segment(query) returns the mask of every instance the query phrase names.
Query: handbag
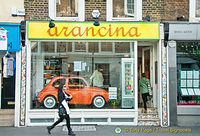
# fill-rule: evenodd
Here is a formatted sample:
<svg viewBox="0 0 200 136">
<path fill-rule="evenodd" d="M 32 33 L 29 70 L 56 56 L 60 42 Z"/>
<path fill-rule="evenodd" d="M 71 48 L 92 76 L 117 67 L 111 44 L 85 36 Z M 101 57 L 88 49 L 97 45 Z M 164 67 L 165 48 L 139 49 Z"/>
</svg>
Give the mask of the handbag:
<svg viewBox="0 0 200 136">
<path fill-rule="evenodd" d="M 58 114 L 59 112 L 59 116 L 65 116 L 66 115 L 66 111 L 64 107 L 62 106 L 60 106 L 59 109 Z"/>
<path fill-rule="evenodd" d="M 148 87 L 149 95 L 152 96 L 153 94 L 152 90 L 150 85 L 148 85 Z"/>
</svg>

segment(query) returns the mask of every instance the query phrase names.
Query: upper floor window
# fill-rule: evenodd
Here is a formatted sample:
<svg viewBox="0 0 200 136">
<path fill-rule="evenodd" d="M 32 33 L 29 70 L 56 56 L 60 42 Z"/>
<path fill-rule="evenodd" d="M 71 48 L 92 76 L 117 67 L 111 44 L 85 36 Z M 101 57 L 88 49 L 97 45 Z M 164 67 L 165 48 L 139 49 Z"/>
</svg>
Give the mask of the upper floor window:
<svg viewBox="0 0 200 136">
<path fill-rule="evenodd" d="M 142 0 L 108 0 L 107 3 L 107 21 L 121 21 L 119 20 L 124 21 L 137 21 L 142 19 Z"/>
<path fill-rule="evenodd" d="M 192 22 L 199 22 L 200 20 L 200 0 L 190 0 L 190 4 L 189 13 L 190 17 L 189 15 L 189 21 Z"/>
<path fill-rule="evenodd" d="M 84 19 L 85 14 L 84 16 L 85 4 L 85 0 L 49 0 L 49 15 L 52 19 L 56 20 L 60 20 L 75 21 L 84 21 L 85 17 Z"/>
<path fill-rule="evenodd" d="M 195 12 L 197 18 L 200 18 L 200 0 L 197 0 L 196 3 L 196 12 L 195 10 L 196 14 Z"/>
</svg>

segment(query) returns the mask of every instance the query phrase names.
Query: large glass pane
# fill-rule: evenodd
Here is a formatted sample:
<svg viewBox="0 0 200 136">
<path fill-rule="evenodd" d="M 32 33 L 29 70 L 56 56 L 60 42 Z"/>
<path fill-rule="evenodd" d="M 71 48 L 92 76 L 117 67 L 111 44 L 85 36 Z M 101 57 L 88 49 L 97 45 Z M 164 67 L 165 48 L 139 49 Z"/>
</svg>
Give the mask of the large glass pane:
<svg viewBox="0 0 200 136">
<path fill-rule="evenodd" d="M 56 0 L 56 17 L 77 17 L 78 15 L 78 0 Z"/>
<path fill-rule="evenodd" d="M 200 0 L 196 0 L 196 17 L 200 17 Z"/>
<path fill-rule="evenodd" d="M 89 42 L 88 45 L 89 50 L 87 51 L 94 53 L 94 52 L 98 52 L 99 50 L 99 46 L 98 42 Z"/>
<path fill-rule="evenodd" d="M 200 105 L 200 56 L 199 58 L 200 52 L 200 43 L 198 42 L 178 42 L 177 45 L 177 91 L 177 96 L 178 104 L 181 105 Z"/>
<path fill-rule="evenodd" d="M 134 0 L 113 0 L 113 17 L 122 18 L 134 17 Z"/>
<path fill-rule="evenodd" d="M 53 52 L 55 51 L 55 43 L 53 42 L 42 42 L 41 44 L 41 48 L 44 53 Z"/>
<path fill-rule="evenodd" d="M 66 52 L 67 48 L 67 43 L 65 42 L 57 42 L 57 52 Z"/>
<path fill-rule="evenodd" d="M 115 52 L 118 53 L 129 53 L 130 51 L 130 43 L 126 42 L 128 43 L 124 42 L 116 42 L 115 45 Z"/>
<path fill-rule="evenodd" d="M 65 83 L 68 89 L 68 93 L 73 95 L 73 99 L 69 103 L 72 108 L 94 108 L 111 109 L 115 108 L 120 109 L 128 109 L 126 108 L 134 109 L 135 102 L 135 91 L 134 58 L 134 44 L 129 42 L 32 42 L 31 45 L 35 48 L 32 48 L 31 53 L 31 108 L 57 108 L 57 95 L 58 87 L 61 82 Z"/>
<path fill-rule="evenodd" d="M 112 52 L 112 42 L 102 42 L 101 45 L 101 51 L 106 52 Z"/>
</svg>

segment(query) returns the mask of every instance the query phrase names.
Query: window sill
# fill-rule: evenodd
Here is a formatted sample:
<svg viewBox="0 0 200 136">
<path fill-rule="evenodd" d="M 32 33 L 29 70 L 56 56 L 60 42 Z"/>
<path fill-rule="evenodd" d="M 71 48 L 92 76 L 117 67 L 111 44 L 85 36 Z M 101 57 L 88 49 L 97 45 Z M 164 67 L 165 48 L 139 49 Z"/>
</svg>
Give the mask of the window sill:
<svg viewBox="0 0 200 136">
<path fill-rule="evenodd" d="M 134 18 L 112 18 L 108 20 L 115 21 L 133 21 L 131 22 L 137 21 L 141 21 L 143 20 L 138 20 Z"/>
</svg>

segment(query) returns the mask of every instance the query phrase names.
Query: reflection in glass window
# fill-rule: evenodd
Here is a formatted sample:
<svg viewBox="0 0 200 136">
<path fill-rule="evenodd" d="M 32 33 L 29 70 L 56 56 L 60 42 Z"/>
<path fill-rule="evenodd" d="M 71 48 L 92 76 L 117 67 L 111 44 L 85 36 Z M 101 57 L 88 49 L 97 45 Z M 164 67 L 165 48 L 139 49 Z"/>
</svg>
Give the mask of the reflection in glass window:
<svg viewBox="0 0 200 136">
<path fill-rule="evenodd" d="M 78 52 L 85 52 L 86 50 L 86 43 L 84 42 L 75 42 L 75 51 Z"/>
<path fill-rule="evenodd" d="M 78 0 L 56 0 L 56 17 L 77 17 L 78 15 Z"/>
<path fill-rule="evenodd" d="M 44 41 L 40 42 L 31 42 L 31 45 L 35 45 L 31 52 L 31 108 L 35 109 L 36 108 L 42 109 L 43 108 L 56 108 L 57 102 L 57 87 L 61 79 L 65 79 L 69 89 L 68 91 L 73 95 L 73 100 L 69 103 L 75 105 L 73 108 L 80 108 L 87 109 L 92 108 L 111 109 L 115 108 L 122 109 L 130 108 L 134 109 L 135 87 L 134 74 L 134 44 L 129 42 L 108 42 L 110 41 L 102 42 L 62 42 L 58 41 L 52 42 L 47 42 Z M 125 84 L 125 80 L 122 79 L 124 73 L 123 68 L 125 63 L 131 64 L 127 69 L 130 77 L 132 78 L 129 84 Z M 122 87 L 131 88 L 130 98 L 121 97 L 125 90 Z M 101 82 L 101 86 L 95 86 L 95 83 L 98 83 Z M 35 52 L 35 48 L 38 48 L 37 52 Z M 93 107 L 89 106 L 93 104 Z M 126 57 L 124 60 L 124 55 Z"/>
<path fill-rule="evenodd" d="M 101 51 L 110 52 L 112 52 L 112 42 L 102 42 L 101 45 Z"/>
<path fill-rule="evenodd" d="M 37 44 L 38 46 L 38 42 L 32 42 L 31 44 L 31 48 L 32 52 L 37 52 L 38 48 Z"/>
<path fill-rule="evenodd" d="M 200 17 L 200 0 L 196 0 L 196 17 Z"/>
<path fill-rule="evenodd" d="M 99 51 L 99 47 L 98 42 L 89 42 L 88 44 L 89 48 L 88 46 L 89 50 L 89 52 L 98 52 Z"/>
<path fill-rule="evenodd" d="M 130 17 L 134 17 L 134 0 L 113 0 L 113 17 L 122 18 Z"/>
<path fill-rule="evenodd" d="M 42 42 L 41 45 L 42 51 L 45 52 L 54 52 L 55 48 L 55 45 L 54 47 L 55 43 L 53 42 Z"/>
<path fill-rule="evenodd" d="M 118 53 L 129 53 L 130 51 L 130 43 L 126 42 L 128 43 L 124 42 L 125 43 L 120 42 L 116 42 L 115 45 L 115 52 Z"/>
<path fill-rule="evenodd" d="M 64 42 L 57 42 L 57 52 L 66 52 L 66 49 L 67 45 L 66 44 L 68 43 Z"/>
</svg>

